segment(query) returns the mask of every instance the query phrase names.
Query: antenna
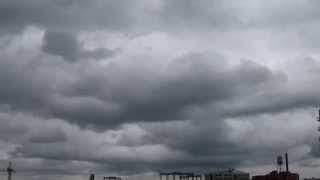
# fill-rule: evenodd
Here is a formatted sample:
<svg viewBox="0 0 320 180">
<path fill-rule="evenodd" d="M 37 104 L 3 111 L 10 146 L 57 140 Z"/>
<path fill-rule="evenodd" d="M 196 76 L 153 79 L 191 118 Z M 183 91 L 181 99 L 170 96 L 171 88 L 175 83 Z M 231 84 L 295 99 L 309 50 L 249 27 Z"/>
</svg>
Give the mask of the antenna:
<svg viewBox="0 0 320 180">
<path fill-rule="evenodd" d="M 288 157 L 288 153 L 286 151 L 285 155 L 286 169 L 287 174 L 289 172 L 289 168 Z"/>
</svg>

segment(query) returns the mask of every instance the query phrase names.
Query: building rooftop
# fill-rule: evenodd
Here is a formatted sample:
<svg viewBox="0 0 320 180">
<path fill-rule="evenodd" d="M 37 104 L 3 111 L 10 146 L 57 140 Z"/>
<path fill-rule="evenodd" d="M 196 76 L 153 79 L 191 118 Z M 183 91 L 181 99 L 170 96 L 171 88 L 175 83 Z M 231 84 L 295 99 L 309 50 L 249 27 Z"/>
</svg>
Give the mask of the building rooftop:
<svg viewBox="0 0 320 180">
<path fill-rule="evenodd" d="M 241 174 L 245 175 L 249 174 L 249 173 L 238 170 L 231 168 L 228 169 L 218 170 L 213 171 L 207 174 Z"/>
</svg>

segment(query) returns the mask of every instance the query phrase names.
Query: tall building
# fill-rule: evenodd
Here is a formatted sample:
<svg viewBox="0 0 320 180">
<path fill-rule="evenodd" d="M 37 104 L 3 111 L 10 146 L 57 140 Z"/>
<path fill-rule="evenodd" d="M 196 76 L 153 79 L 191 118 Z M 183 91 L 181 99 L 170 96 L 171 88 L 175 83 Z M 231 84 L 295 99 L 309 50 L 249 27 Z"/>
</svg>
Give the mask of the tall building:
<svg viewBox="0 0 320 180">
<path fill-rule="evenodd" d="M 250 177 L 249 173 L 244 172 L 233 169 L 227 169 L 229 170 L 224 170 L 216 171 L 211 173 L 205 174 L 205 180 L 249 180 L 250 178 Z"/>
</svg>

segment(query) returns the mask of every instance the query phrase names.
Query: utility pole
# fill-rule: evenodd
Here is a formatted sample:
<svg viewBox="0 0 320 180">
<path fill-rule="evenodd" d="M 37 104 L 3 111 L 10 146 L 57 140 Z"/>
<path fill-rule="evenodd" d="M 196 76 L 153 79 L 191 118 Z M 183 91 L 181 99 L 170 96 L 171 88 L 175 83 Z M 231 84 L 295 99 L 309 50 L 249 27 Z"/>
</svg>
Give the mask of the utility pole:
<svg viewBox="0 0 320 180">
<path fill-rule="evenodd" d="M 16 172 L 12 167 L 12 162 L 9 162 L 9 163 L 8 167 L 4 170 L 1 171 L 3 172 L 7 172 L 8 176 L 8 180 L 12 180 L 12 175 L 15 171 Z"/>
<path fill-rule="evenodd" d="M 319 108 L 318 113 L 317 121 L 320 123 L 320 110 Z M 320 126 L 318 126 L 318 130 L 320 133 Z M 320 142 L 320 138 L 319 136 L 319 140 Z"/>
<path fill-rule="evenodd" d="M 90 176 L 89 180 L 95 180 L 95 176 L 92 172 L 92 174 L 90 174 Z"/>
</svg>

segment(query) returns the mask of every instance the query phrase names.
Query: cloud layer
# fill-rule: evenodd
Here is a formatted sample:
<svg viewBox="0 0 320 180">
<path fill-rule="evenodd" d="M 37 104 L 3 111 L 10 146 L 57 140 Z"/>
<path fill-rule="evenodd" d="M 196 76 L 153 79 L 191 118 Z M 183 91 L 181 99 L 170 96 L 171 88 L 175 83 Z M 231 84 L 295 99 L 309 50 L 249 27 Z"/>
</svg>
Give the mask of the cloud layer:
<svg viewBox="0 0 320 180">
<path fill-rule="evenodd" d="M 2 168 L 11 160 L 17 170 L 16 179 L 87 179 L 89 173 L 93 172 L 99 175 L 121 175 L 133 179 L 154 179 L 159 171 L 186 171 L 203 172 L 220 168 L 234 167 L 254 173 L 265 173 L 272 170 L 275 156 L 288 151 L 292 164 L 292 170 L 301 173 L 303 177 L 319 175 L 317 169 L 320 165 L 317 138 L 316 108 L 320 103 L 318 87 L 320 67 L 317 37 L 319 18 L 316 1 L 242 1 L 189 1 L 146 0 L 118 2 L 114 1 L 47 1 L 33 0 L 26 2 L 4 0 L 0 2 L 0 159 Z"/>
</svg>

